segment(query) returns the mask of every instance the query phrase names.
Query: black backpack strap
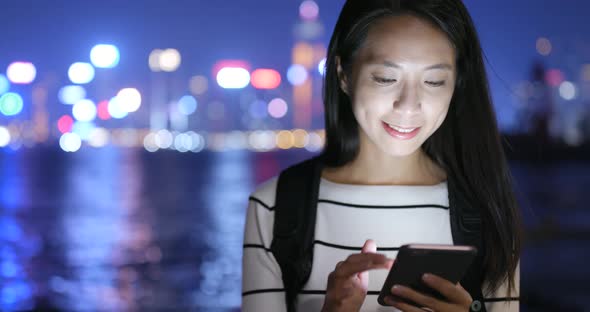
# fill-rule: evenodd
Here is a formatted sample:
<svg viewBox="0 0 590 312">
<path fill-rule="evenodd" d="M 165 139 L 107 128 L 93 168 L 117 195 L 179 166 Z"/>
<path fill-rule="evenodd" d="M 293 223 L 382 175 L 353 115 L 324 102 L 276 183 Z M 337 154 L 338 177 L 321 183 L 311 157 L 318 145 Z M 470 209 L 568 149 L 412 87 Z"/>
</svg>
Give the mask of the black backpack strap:
<svg viewBox="0 0 590 312">
<path fill-rule="evenodd" d="M 486 311 L 482 289 L 483 283 L 483 261 L 485 250 L 482 237 L 482 226 L 481 213 L 478 208 L 470 203 L 464 195 L 466 190 L 460 189 L 454 178 L 449 174 L 448 181 L 448 188 L 449 198 L 451 227 L 454 244 L 461 245 L 470 245 L 477 248 L 477 255 L 464 276 L 460 283 L 470 294 L 473 299 L 472 310 L 485 312 Z"/>
<path fill-rule="evenodd" d="M 273 239 L 271 245 L 271 250 L 281 269 L 286 296 L 287 311 L 294 312 L 297 295 L 309 278 L 313 259 L 313 244 L 318 196 L 321 173 L 321 161 L 316 157 L 292 166 L 281 172 L 278 180 L 275 203 L 275 217 L 273 231 Z"/>
</svg>

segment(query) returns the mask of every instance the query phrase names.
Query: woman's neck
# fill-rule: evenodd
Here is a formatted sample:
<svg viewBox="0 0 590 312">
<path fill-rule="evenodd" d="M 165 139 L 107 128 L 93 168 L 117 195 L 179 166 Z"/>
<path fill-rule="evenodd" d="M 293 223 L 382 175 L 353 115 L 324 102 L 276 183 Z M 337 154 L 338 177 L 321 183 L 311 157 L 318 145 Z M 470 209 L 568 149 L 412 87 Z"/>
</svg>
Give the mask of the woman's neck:
<svg viewBox="0 0 590 312">
<path fill-rule="evenodd" d="M 446 180 L 446 173 L 420 149 L 411 155 L 402 157 L 394 157 L 381 153 L 363 153 L 361 148 L 359 155 L 351 162 L 341 167 L 335 168 L 325 168 L 322 173 L 322 177 L 333 182 L 345 184 L 376 185 L 434 185 L 442 182 Z"/>
</svg>

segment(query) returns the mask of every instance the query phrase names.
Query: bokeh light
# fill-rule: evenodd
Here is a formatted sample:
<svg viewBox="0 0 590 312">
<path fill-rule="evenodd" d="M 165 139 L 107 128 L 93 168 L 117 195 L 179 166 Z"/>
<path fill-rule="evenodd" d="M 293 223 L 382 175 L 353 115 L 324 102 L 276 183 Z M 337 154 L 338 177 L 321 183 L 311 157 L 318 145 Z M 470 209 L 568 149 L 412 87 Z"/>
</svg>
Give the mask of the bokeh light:
<svg viewBox="0 0 590 312">
<path fill-rule="evenodd" d="M 197 107 L 197 101 L 193 96 L 187 95 L 181 98 L 178 102 L 178 111 L 182 114 L 187 116 L 192 114 L 196 111 Z"/>
<path fill-rule="evenodd" d="M 164 50 L 159 49 L 155 49 L 150 53 L 148 62 L 149 64 L 150 70 L 154 72 L 159 72 L 161 71 L 160 64 L 160 57 L 163 51 Z"/>
<path fill-rule="evenodd" d="M 9 144 L 11 140 L 11 136 L 10 131 L 6 128 L 2 126 L 0 126 L 0 147 L 5 147 Z"/>
<path fill-rule="evenodd" d="M 72 117 L 68 115 L 62 115 L 58 120 L 57 126 L 59 131 L 63 134 L 72 131 L 72 126 L 73 128 L 74 121 Z"/>
<path fill-rule="evenodd" d="M 62 150 L 66 152 L 74 152 L 78 151 L 81 147 L 82 142 L 80 138 L 77 134 L 73 133 L 64 133 L 60 138 L 59 143 Z"/>
<path fill-rule="evenodd" d="M 190 79 L 189 86 L 190 91 L 195 95 L 203 95 L 208 89 L 208 80 L 205 76 L 197 75 L 198 76 L 194 76 Z"/>
<path fill-rule="evenodd" d="M 141 93 L 137 89 L 133 88 L 124 88 L 119 91 L 116 97 L 119 105 L 124 111 L 128 113 L 137 111 L 140 108 L 142 100 Z"/>
<path fill-rule="evenodd" d="M 181 56 L 178 50 L 174 49 L 167 49 L 159 53 L 159 68 L 163 71 L 168 72 L 172 72 L 176 71 L 179 67 L 181 63 Z"/>
<path fill-rule="evenodd" d="M 324 144 L 324 140 L 323 140 L 322 136 L 315 132 L 311 132 L 310 134 L 309 132 L 309 138 L 308 143 L 305 147 L 305 149 L 311 152 L 316 152 L 322 149 Z"/>
<path fill-rule="evenodd" d="M 61 103 L 65 104 L 72 105 L 81 100 L 87 97 L 86 91 L 84 87 L 77 85 L 69 85 L 61 88 L 58 93 L 58 97 Z"/>
<path fill-rule="evenodd" d="M 294 147 L 300 148 L 304 148 L 309 142 L 309 137 L 308 132 L 302 129 L 298 129 L 293 131 L 294 143 Z"/>
<path fill-rule="evenodd" d="M 72 108 L 72 114 L 74 118 L 78 121 L 87 122 L 92 121 L 96 118 L 97 112 L 96 105 L 92 101 L 87 99 L 83 99 L 75 103 Z"/>
<path fill-rule="evenodd" d="M 76 121 L 73 125 L 71 133 L 76 133 L 80 138 L 81 140 L 85 141 L 89 139 L 93 130 L 96 128 L 94 124 L 95 123 L 89 122 Z"/>
<path fill-rule="evenodd" d="M 323 76 L 325 75 L 326 67 L 326 58 L 324 58 L 319 62 L 318 67 L 318 72 Z"/>
<path fill-rule="evenodd" d="M 17 84 L 30 84 L 35 80 L 36 76 L 36 68 L 32 63 L 28 62 L 12 62 L 7 68 L 6 74 L 8 78 L 12 83 Z"/>
<path fill-rule="evenodd" d="M 108 104 L 107 110 L 111 117 L 115 119 L 121 119 L 125 118 L 128 114 L 128 112 L 124 109 L 120 103 L 119 99 L 116 96 L 112 98 L 111 99 Z"/>
<path fill-rule="evenodd" d="M 159 148 L 156 143 L 155 137 L 156 139 L 156 134 L 152 132 L 151 132 L 145 136 L 143 142 L 144 148 L 149 152 L 156 152 Z"/>
<path fill-rule="evenodd" d="M 302 2 L 299 8 L 299 13 L 300 17 L 304 20 L 311 21 L 317 20 L 319 15 L 319 8 L 318 4 L 314 1 L 310 0 L 307 0 Z"/>
<path fill-rule="evenodd" d="M 0 97 L 0 113 L 6 116 L 13 116 L 19 114 L 23 109 L 24 103 L 23 99 L 18 93 L 8 92 L 1 96 Z"/>
<path fill-rule="evenodd" d="M 289 149 L 293 147 L 295 142 L 295 139 L 292 132 L 284 130 L 278 133 L 276 137 L 276 144 L 278 148 L 283 149 Z"/>
<path fill-rule="evenodd" d="M 69 68 L 68 72 L 68 76 L 71 82 L 75 84 L 86 84 L 90 82 L 94 79 L 95 75 L 95 69 L 91 64 L 82 62 L 77 62 L 72 64 Z"/>
<path fill-rule="evenodd" d="M 576 97 L 577 93 L 576 87 L 573 83 L 568 81 L 564 81 L 559 87 L 559 93 L 562 98 L 566 100 L 572 100 Z"/>
<path fill-rule="evenodd" d="M 552 45 L 549 39 L 545 38 L 541 37 L 543 38 L 538 38 L 536 42 L 536 47 L 537 51 L 540 55 L 547 56 L 552 53 Z"/>
<path fill-rule="evenodd" d="M 275 98 L 268 103 L 268 111 L 269 115 L 273 117 L 278 119 L 283 117 L 287 114 L 288 110 L 288 106 L 285 100 L 284 100 L 280 98 Z"/>
<path fill-rule="evenodd" d="M 155 142 L 157 147 L 161 149 L 167 149 L 171 147 L 173 143 L 174 138 L 171 132 L 165 129 L 164 129 L 157 131 L 155 138 Z"/>
<path fill-rule="evenodd" d="M 94 66 L 98 68 L 113 68 L 117 66 L 120 60 L 120 54 L 118 49 L 116 46 L 108 44 L 98 44 L 91 49 L 90 56 L 91 61 Z"/>
<path fill-rule="evenodd" d="M 10 87 L 10 82 L 6 77 L 5 75 L 1 74 L 0 75 L 0 95 L 1 95 L 9 91 Z"/>
<path fill-rule="evenodd" d="M 295 64 L 302 65 L 306 69 L 311 69 L 314 65 L 314 50 L 313 46 L 306 42 L 299 42 L 293 47 L 292 58 L 292 63 Z"/>
<path fill-rule="evenodd" d="M 287 78 L 290 83 L 295 86 L 301 85 L 302 84 L 306 81 L 308 77 L 308 73 L 304 66 L 298 64 L 294 64 L 289 67 L 289 68 L 287 72 Z"/>
<path fill-rule="evenodd" d="M 220 87 L 227 89 L 241 89 L 246 87 L 250 82 L 250 74 L 246 69 L 238 67 L 225 67 L 220 70 L 217 75 L 217 81 Z"/>
<path fill-rule="evenodd" d="M 275 89 L 280 86 L 281 82 L 281 77 L 280 73 L 275 70 L 271 69 L 258 69 L 253 71 L 251 75 L 251 83 L 254 88 L 261 89 Z"/>
<path fill-rule="evenodd" d="M 111 116 L 108 109 L 109 103 L 109 101 L 103 100 L 97 104 L 97 115 L 99 119 L 103 120 L 107 120 L 111 118 Z"/>
<path fill-rule="evenodd" d="M 565 80 L 563 72 L 557 69 L 549 69 L 545 74 L 545 79 L 548 84 L 553 87 L 557 87 L 558 86 Z"/>
</svg>

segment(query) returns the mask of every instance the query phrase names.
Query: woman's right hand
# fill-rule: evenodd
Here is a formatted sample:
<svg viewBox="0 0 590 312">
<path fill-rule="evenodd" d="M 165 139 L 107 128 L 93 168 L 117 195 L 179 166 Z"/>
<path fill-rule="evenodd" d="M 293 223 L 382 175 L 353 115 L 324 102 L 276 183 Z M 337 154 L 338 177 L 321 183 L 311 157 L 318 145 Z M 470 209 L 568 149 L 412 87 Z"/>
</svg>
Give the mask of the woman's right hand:
<svg viewBox="0 0 590 312">
<path fill-rule="evenodd" d="M 362 249 L 361 253 L 351 255 L 344 261 L 339 262 L 336 266 L 334 271 L 329 274 L 327 290 L 322 312 L 345 312 L 351 311 L 358 312 L 363 303 L 368 290 L 369 280 L 368 270 L 379 269 L 390 269 L 393 263 L 393 259 L 388 259 L 385 255 L 376 253 L 377 247 L 374 241 L 367 240 Z"/>
</svg>

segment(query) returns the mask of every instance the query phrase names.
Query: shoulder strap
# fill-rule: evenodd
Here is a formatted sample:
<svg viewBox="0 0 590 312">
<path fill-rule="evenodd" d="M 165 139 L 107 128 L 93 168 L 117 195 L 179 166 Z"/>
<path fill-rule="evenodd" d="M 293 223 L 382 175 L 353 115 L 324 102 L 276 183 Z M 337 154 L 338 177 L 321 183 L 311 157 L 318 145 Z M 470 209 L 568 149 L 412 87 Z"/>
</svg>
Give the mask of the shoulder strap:
<svg viewBox="0 0 590 312">
<path fill-rule="evenodd" d="M 275 217 L 273 231 L 273 239 L 271 245 L 271 250 L 281 269 L 286 295 L 287 311 L 295 312 L 295 303 L 297 295 L 309 278 L 311 271 L 311 266 L 313 258 L 313 244 L 319 185 L 321 174 L 321 161 L 316 157 L 294 165 L 281 172 L 278 180 L 275 203 Z"/>
<path fill-rule="evenodd" d="M 460 245 L 470 245 L 477 248 L 477 256 L 469 268 L 460 283 L 470 294 L 474 301 L 479 301 L 480 311 L 485 312 L 484 298 L 482 293 L 483 277 L 482 267 L 485 249 L 483 244 L 482 233 L 482 226 L 481 213 L 479 209 L 471 204 L 464 195 L 465 190 L 460 189 L 453 177 L 449 174 L 448 181 L 448 186 L 450 213 L 451 229 L 454 243 Z"/>
</svg>

